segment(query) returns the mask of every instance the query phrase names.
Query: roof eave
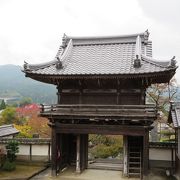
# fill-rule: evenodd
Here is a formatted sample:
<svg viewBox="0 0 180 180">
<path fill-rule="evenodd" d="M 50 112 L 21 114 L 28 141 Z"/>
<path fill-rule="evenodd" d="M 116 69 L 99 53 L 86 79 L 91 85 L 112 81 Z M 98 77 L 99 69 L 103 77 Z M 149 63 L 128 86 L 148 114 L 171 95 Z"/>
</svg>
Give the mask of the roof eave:
<svg viewBox="0 0 180 180">
<path fill-rule="evenodd" d="M 168 69 L 165 71 L 161 72 L 137 74 L 80 74 L 64 75 L 46 74 L 39 74 L 31 73 L 30 71 L 26 72 L 25 73 L 26 77 L 29 77 L 36 80 L 43 82 L 52 84 L 56 84 L 56 82 L 60 80 L 71 79 L 127 79 L 146 78 L 150 78 L 152 83 L 166 83 L 170 81 L 170 80 L 174 75 L 177 68 L 177 67 L 175 68 Z M 159 77 L 160 80 L 158 80 L 158 76 Z M 165 79 L 164 80 L 160 79 L 161 78 Z"/>
</svg>

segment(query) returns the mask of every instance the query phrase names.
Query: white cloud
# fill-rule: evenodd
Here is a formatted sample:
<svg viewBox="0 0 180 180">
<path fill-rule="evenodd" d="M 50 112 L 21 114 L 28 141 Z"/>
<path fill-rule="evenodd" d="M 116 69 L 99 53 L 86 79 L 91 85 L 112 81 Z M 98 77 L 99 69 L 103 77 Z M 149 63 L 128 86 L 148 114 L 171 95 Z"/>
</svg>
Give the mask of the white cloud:
<svg viewBox="0 0 180 180">
<path fill-rule="evenodd" d="M 148 28 L 151 33 L 150 39 L 154 40 L 153 41 L 154 55 L 168 59 L 175 54 L 180 60 L 179 49 L 179 31 L 173 31 L 176 27 L 176 19 L 180 18 L 178 14 L 176 8 L 167 9 L 168 5 L 164 6 L 165 10 L 161 7 L 158 12 L 154 7 L 158 4 L 155 0 L 147 6 L 140 0 L 65 0 L 7 0 L 0 0 L 0 20 L 1 24 L 0 33 L 0 64 L 5 64 L 9 63 L 22 65 L 24 60 L 33 63 L 47 62 L 53 59 L 59 47 L 63 33 L 73 36 L 110 35 L 116 35 L 132 33 L 136 33 L 144 31 Z M 168 17 L 174 17 L 173 22 L 162 19 L 166 18 L 166 10 L 173 11 L 171 16 L 171 12 L 167 13 Z M 161 11 L 163 14 L 156 14 Z M 176 44 L 174 41 L 176 38 Z"/>
<path fill-rule="evenodd" d="M 179 8 L 180 6 L 180 1 L 178 0 L 152 0 L 150 1 L 138 0 L 139 4 L 143 11 L 143 16 L 150 19 L 150 22 L 152 22 L 151 29 L 151 38 L 153 42 L 153 53 L 155 57 L 163 60 L 165 59 L 170 60 L 168 59 L 172 58 L 175 54 L 178 65 L 180 65 L 180 32 L 179 34 L 180 28 L 180 22 L 179 24 L 180 14 Z M 180 83 L 180 71 L 178 68 L 177 70 L 176 77 L 179 83 Z"/>
</svg>

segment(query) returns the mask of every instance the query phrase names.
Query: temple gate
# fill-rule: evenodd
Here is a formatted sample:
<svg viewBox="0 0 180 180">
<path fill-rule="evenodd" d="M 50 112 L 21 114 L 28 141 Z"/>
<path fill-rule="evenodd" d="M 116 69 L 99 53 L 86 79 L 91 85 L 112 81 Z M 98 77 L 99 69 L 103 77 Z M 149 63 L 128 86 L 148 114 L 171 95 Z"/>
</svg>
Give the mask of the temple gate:
<svg viewBox="0 0 180 180">
<path fill-rule="evenodd" d="M 157 116 L 157 111 L 155 106 L 150 104 L 146 104 L 146 89 L 153 83 L 168 83 L 175 73 L 177 67 L 174 58 L 166 62 L 152 59 L 152 42 L 148 40 L 149 32 L 147 31 L 143 33 L 131 35 L 102 37 L 71 37 L 64 35 L 62 43 L 54 60 L 45 64 L 32 65 L 25 62 L 24 67 L 24 71 L 26 76 L 39 81 L 56 85 L 58 99 L 57 104 L 51 105 L 42 105 L 41 116 L 49 118 L 49 124 L 52 129 L 52 174 L 56 175 L 58 171 L 69 165 L 76 165 L 76 172 L 81 172 L 88 167 L 88 134 L 97 134 L 120 135 L 124 135 L 124 149 L 123 172 L 124 176 L 137 176 L 143 179 L 148 173 L 149 149 L 149 132 L 153 123 Z"/>
</svg>

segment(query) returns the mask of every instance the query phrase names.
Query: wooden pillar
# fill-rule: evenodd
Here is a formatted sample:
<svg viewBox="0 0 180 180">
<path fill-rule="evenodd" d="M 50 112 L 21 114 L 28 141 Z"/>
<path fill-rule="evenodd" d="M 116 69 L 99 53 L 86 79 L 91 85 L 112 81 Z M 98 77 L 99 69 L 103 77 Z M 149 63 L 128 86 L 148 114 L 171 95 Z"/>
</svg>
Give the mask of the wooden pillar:
<svg viewBox="0 0 180 180">
<path fill-rule="evenodd" d="M 171 169 L 174 170 L 174 149 L 175 148 L 171 147 Z"/>
<path fill-rule="evenodd" d="M 82 104 L 82 100 L 83 90 L 82 80 L 77 81 L 79 82 L 79 104 Z"/>
<path fill-rule="evenodd" d="M 87 170 L 88 166 L 88 140 L 89 136 L 87 133 L 85 136 L 85 167 Z"/>
<path fill-rule="evenodd" d="M 80 173 L 80 136 L 78 133 L 76 141 L 76 151 L 77 149 L 76 154 L 76 172 L 79 173 Z"/>
<path fill-rule="evenodd" d="M 81 171 L 82 171 L 87 168 L 88 164 L 88 135 L 86 134 L 81 134 L 81 136 L 80 134 L 81 138 L 80 142 L 81 140 L 80 145 L 81 143 L 80 150 L 80 160 L 81 164 L 80 165 Z"/>
<path fill-rule="evenodd" d="M 57 95 L 57 103 L 60 104 L 61 89 L 60 86 L 57 86 L 56 88 L 58 92 L 56 93 Z"/>
<path fill-rule="evenodd" d="M 123 138 L 123 176 L 127 176 L 128 174 L 128 139 L 126 135 L 124 135 Z"/>
<path fill-rule="evenodd" d="M 30 151 L 29 149 L 30 153 L 30 161 L 32 161 L 32 144 L 30 144 Z"/>
<path fill-rule="evenodd" d="M 117 95 L 116 104 L 119 105 L 120 103 L 120 81 L 121 80 L 117 79 Z"/>
<path fill-rule="evenodd" d="M 143 137 L 143 174 L 144 178 L 148 175 L 149 165 L 149 130 L 147 129 L 145 129 L 145 133 Z"/>
<path fill-rule="evenodd" d="M 52 144 L 48 143 L 48 159 L 49 163 L 51 159 L 50 156 L 50 151 L 51 145 Z"/>
<path fill-rule="evenodd" d="M 143 105 L 144 105 L 146 100 L 145 96 L 146 98 L 146 93 L 144 88 L 142 88 L 141 91 L 141 97 L 140 104 Z"/>
<path fill-rule="evenodd" d="M 56 130 L 55 126 L 52 126 L 52 135 L 51 140 L 52 138 L 51 154 L 52 158 L 51 156 L 52 166 L 52 173 L 51 171 L 52 176 L 56 176 L 57 174 L 57 148 L 56 147 L 57 143 L 57 139 Z"/>
</svg>

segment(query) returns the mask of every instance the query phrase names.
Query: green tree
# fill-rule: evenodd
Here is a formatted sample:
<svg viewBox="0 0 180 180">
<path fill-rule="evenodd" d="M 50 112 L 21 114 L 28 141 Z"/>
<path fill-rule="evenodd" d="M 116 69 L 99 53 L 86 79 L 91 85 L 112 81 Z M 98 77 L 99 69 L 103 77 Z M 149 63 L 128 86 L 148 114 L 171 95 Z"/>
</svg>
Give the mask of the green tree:
<svg viewBox="0 0 180 180">
<path fill-rule="evenodd" d="M 32 103 L 32 98 L 28 97 L 24 97 L 19 103 L 20 107 L 27 105 Z"/>
<path fill-rule="evenodd" d="M 19 151 L 19 143 L 17 141 L 13 140 L 11 140 L 11 142 L 10 140 L 6 146 L 7 156 L 5 163 L 3 165 L 2 169 L 8 171 L 13 171 L 16 167 L 15 161 L 16 159 L 16 155 Z"/>
<path fill-rule="evenodd" d="M 16 109 L 13 107 L 7 107 L 1 114 L 0 124 L 2 125 L 3 124 L 12 124 L 17 122 L 18 120 L 16 114 Z"/>
<path fill-rule="evenodd" d="M 0 110 L 2 110 L 6 108 L 6 105 L 4 99 L 1 101 Z"/>
<path fill-rule="evenodd" d="M 14 162 L 16 159 L 16 155 L 19 151 L 19 143 L 17 141 L 13 140 L 12 140 L 11 141 L 10 140 L 6 146 L 7 156 L 7 157 L 10 162 Z"/>
<path fill-rule="evenodd" d="M 123 141 L 122 136 L 114 136 L 108 135 L 110 136 L 104 135 L 90 135 L 89 138 L 89 144 L 91 144 L 90 147 L 89 151 L 92 158 L 106 158 L 110 157 L 114 158 L 121 154 L 122 154 L 123 146 Z"/>
</svg>

